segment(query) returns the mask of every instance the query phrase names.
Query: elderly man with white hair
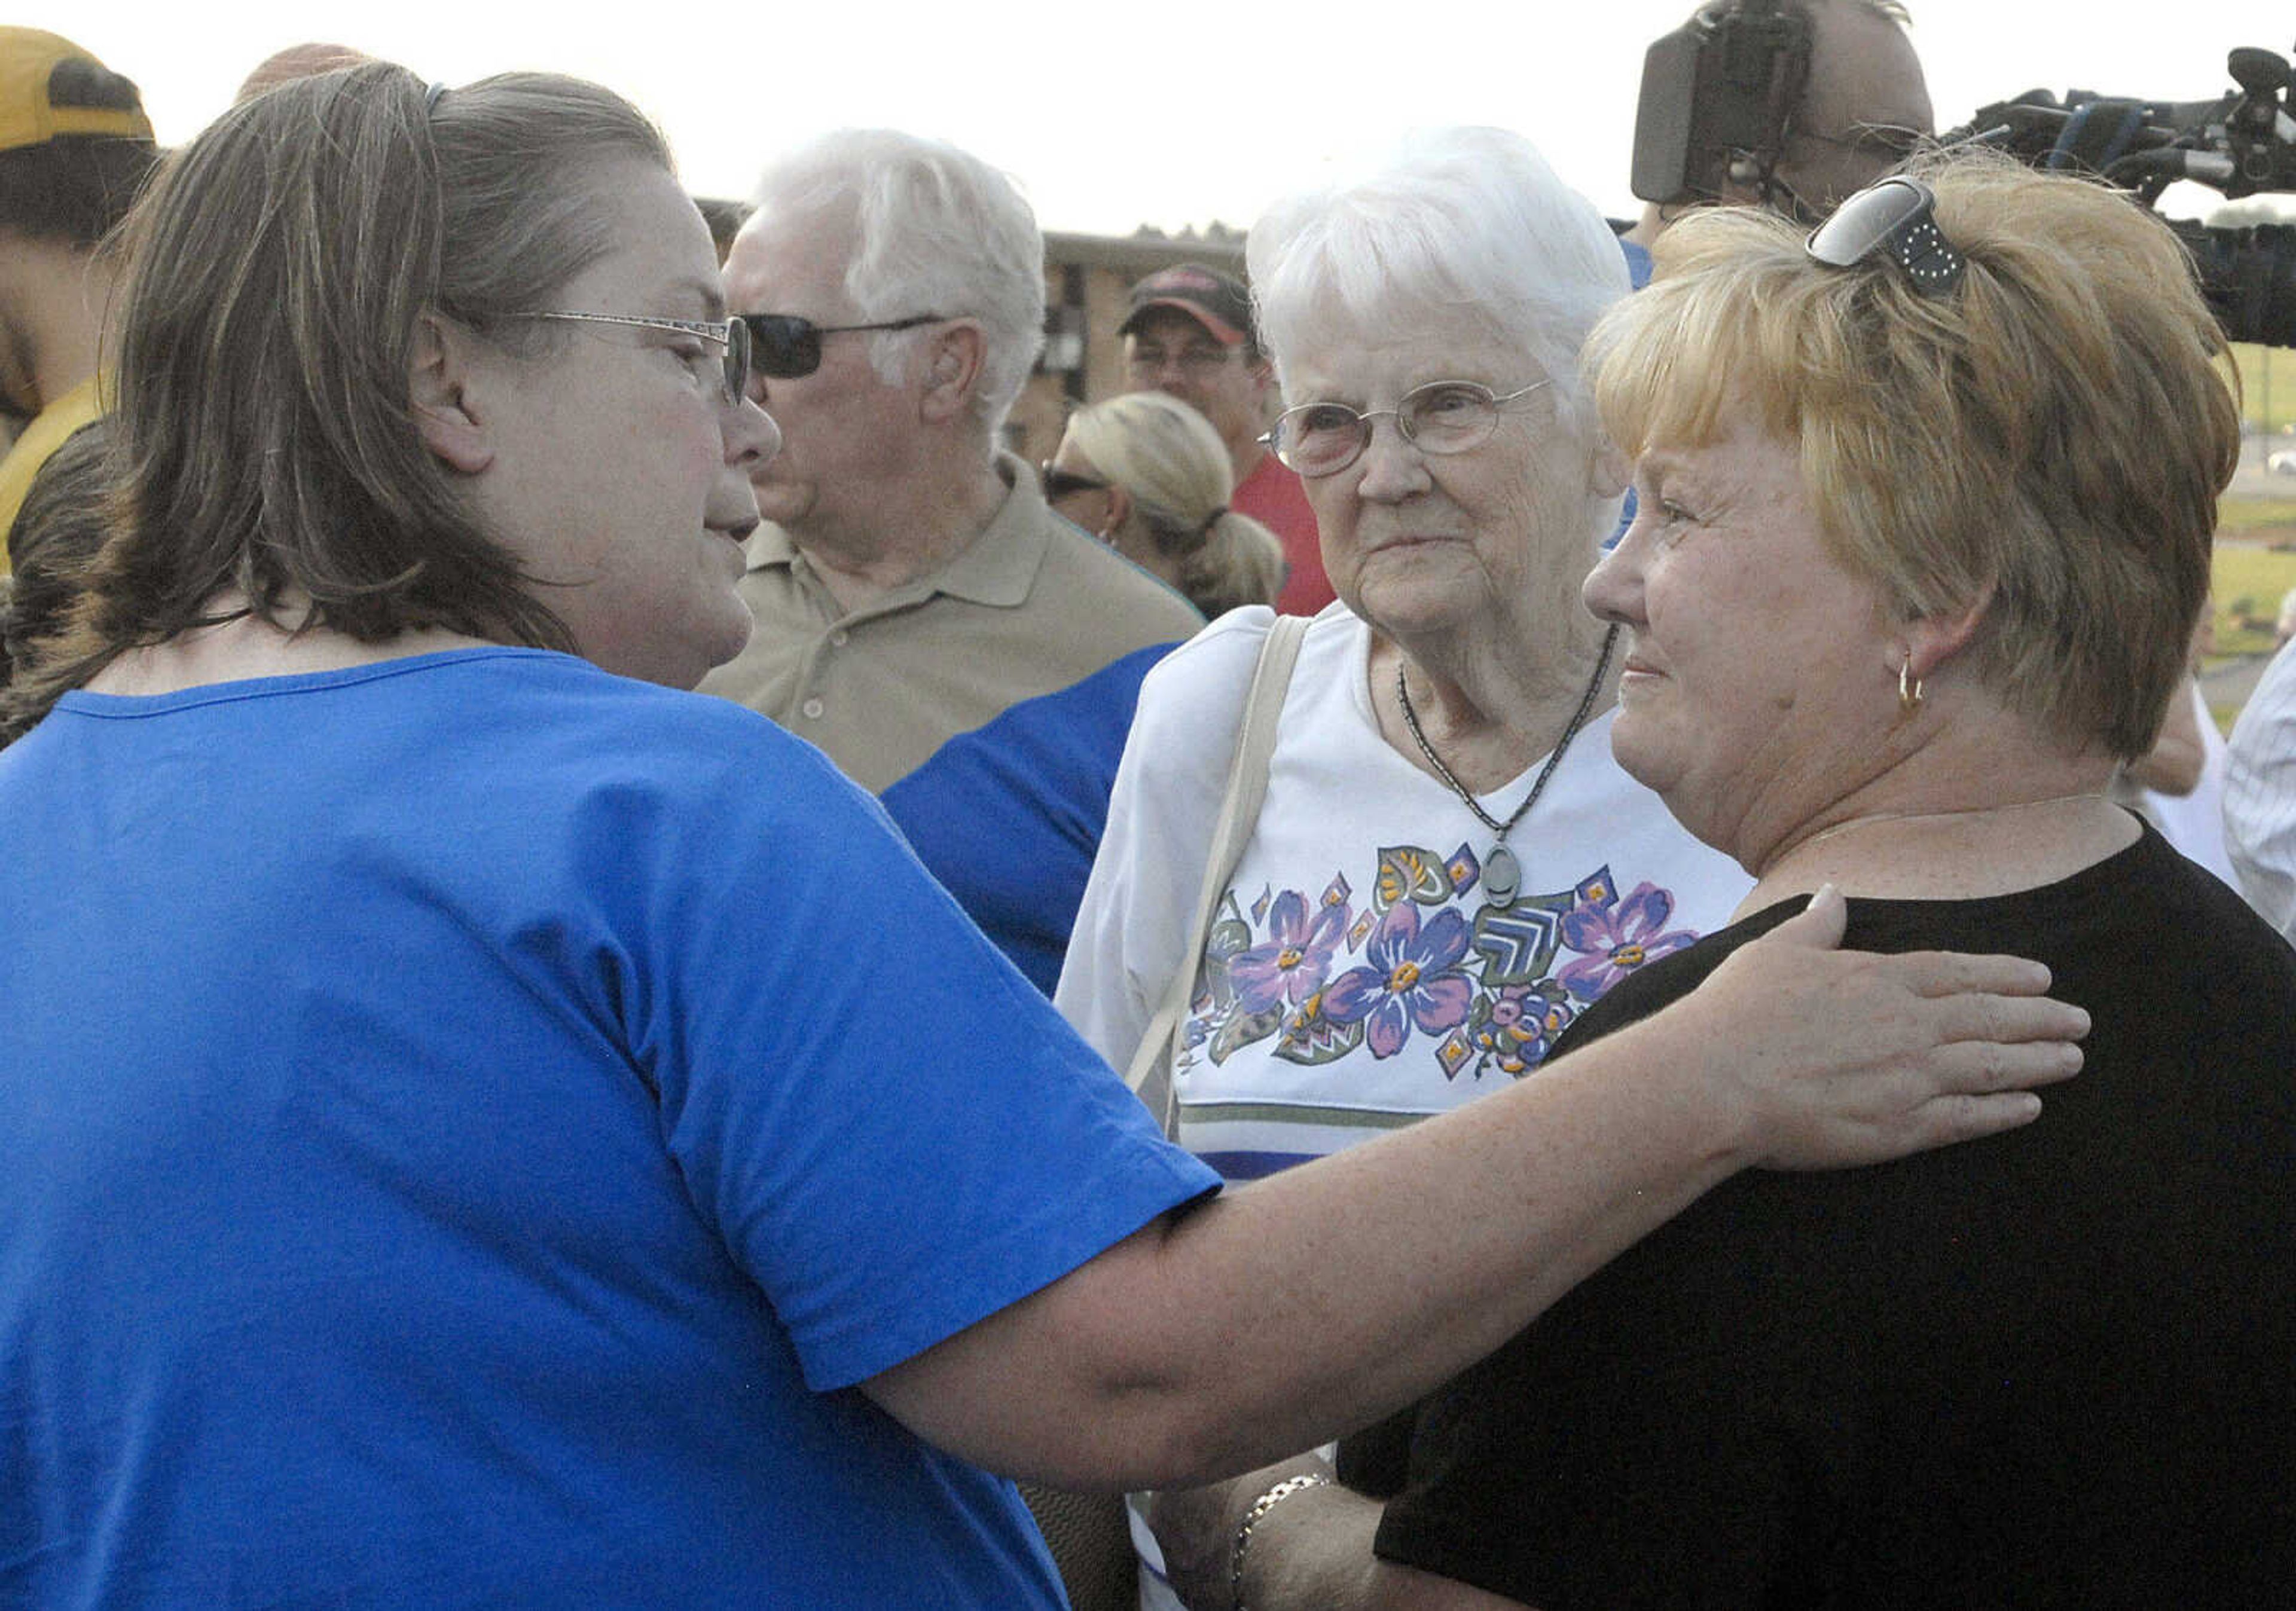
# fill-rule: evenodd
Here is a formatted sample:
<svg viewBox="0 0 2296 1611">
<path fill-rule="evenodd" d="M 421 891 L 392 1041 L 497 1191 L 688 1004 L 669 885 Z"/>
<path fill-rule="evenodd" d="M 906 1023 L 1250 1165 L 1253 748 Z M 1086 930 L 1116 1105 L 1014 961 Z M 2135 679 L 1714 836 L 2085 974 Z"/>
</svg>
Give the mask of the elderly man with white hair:
<svg viewBox="0 0 2296 1611">
<path fill-rule="evenodd" d="M 1141 677 L 1163 652 L 1201 624 L 1184 599 L 1051 511 L 1029 466 L 998 447 L 998 431 L 1040 348 L 1044 318 L 1043 241 L 1030 209 L 1007 176 L 955 147 L 894 131 L 849 131 L 824 136 L 773 165 L 725 265 L 727 301 L 750 327 L 758 398 L 783 429 L 783 449 L 753 474 L 762 525 L 750 540 L 743 593 L 758 621 L 747 649 L 701 686 L 757 709 L 817 746 L 887 807 L 930 870 L 1033 983 L 1050 992 L 1095 848 Z"/>
</svg>

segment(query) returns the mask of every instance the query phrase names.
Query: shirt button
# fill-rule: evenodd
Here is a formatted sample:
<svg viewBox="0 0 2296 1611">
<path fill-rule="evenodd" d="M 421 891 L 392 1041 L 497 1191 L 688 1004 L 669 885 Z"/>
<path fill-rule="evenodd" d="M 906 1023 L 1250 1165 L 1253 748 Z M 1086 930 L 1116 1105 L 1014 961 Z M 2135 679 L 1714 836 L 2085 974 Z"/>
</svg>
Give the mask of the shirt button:
<svg viewBox="0 0 2296 1611">
<path fill-rule="evenodd" d="M 801 714 L 809 720 L 818 720 L 823 716 L 824 707 L 822 700 L 816 697 L 806 700 L 801 707 Z"/>
<path fill-rule="evenodd" d="M 840 648 L 846 646 L 849 640 L 849 633 L 842 628 L 832 633 L 829 641 L 832 646 Z"/>
</svg>

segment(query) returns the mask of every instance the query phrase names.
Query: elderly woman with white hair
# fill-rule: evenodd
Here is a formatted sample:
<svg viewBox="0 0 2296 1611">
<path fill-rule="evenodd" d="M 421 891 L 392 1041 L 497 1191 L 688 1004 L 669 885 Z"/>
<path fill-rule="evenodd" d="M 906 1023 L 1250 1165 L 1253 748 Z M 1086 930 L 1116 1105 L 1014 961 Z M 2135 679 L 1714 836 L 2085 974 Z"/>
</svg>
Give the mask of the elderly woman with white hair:
<svg viewBox="0 0 2296 1611">
<path fill-rule="evenodd" d="M 1175 397 L 1151 391 L 1123 394 L 1072 413 L 1054 456 L 1043 468 L 1043 487 L 1051 506 L 1180 593 L 1209 619 L 1246 604 L 1273 605 L 1285 578 L 1281 541 L 1265 525 L 1228 507 L 1234 479 L 1232 459 L 1218 433 L 1201 412 Z"/>
<path fill-rule="evenodd" d="M 1417 137 L 1381 170 L 1279 203 L 1251 231 L 1249 264 L 1288 408 L 1271 434 L 1274 449 L 1306 478 L 1340 601 L 1308 626 L 1281 711 L 1261 807 L 1205 937 L 1187 933 L 1193 876 L 1202 865 L 1243 695 L 1274 617 L 1242 610 L 1202 634 L 1148 677 L 1056 1001 L 1103 1054 L 1126 1064 L 1177 970 L 1196 983 L 1173 1075 L 1178 1136 L 1231 1179 L 1253 1178 L 1461 1103 L 1536 1067 L 1554 1034 L 1611 984 L 1724 919 L 1748 886 L 1740 871 L 1695 842 L 1611 761 L 1607 735 L 1618 655 L 1578 593 L 1618 514 L 1626 467 L 1605 443 L 1576 372 L 1580 341 L 1629 282 L 1608 226 L 1518 135 L 1466 128 Z"/>
<path fill-rule="evenodd" d="M 1261 802 L 1232 867 L 1207 869 L 1247 689 L 1275 620 L 1266 610 L 1234 612 L 1168 658 L 1147 678 L 1055 1002 L 1099 1051 L 1123 1067 L 1178 985 L 1168 1116 L 1177 1138 L 1234 1182 L 1267 1174 L 1500 1090 L 1536 1068 L 1562 1029 L 1614 984 L 1724 922 L 1750 884 L 1737 866 L 1693 840 L 1610 756 L 1619 636 L 1585 609 L 1578 591 L 1619 515 L 1627 465 L 1605 440 L 1577 367 L 1581 341 L 1630 282 L 1612 232 L 1520 135 L 1473 127 L 1417 135 L 1379 168 L 1277 203 L 1251 230 L 1248 264 L 1285 403 L 1270 446 L 1304 479 L 1339 601 L 1308 625 L 1275 722 Z"/>
</svg>

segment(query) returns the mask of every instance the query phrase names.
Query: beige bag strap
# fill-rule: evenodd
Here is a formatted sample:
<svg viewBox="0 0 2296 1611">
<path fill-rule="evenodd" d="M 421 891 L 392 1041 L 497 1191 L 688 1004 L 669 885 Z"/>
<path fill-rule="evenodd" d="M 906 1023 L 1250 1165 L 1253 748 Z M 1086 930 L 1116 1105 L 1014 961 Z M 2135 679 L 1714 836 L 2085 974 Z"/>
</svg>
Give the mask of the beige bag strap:
<svg viewBox="0 0 2296 1611">
<path fill-rule="evenodd" d="M 1244 700 L 1225 793 L 1211 838 L 1189 936 L 1163 999 L 1145 1030 L 1126 1074 L 1127 1082 L 1160 1120 L 1168 1136 L 1174 1133 L 1177 1111 L 1170 1075 L 1210 929 L 1229 879 L 1254 831 L 1265 794 L 1280 715 L 1309 617 L 1278 615 L 1263 642 Z"/>
</svg>

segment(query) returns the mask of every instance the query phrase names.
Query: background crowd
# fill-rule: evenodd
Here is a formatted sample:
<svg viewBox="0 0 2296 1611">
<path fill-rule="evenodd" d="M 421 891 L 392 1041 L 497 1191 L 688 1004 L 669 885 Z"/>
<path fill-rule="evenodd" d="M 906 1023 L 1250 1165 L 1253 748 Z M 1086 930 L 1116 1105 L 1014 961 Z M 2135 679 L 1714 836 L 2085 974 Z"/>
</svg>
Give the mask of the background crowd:
<svg viewBox="0 0 2296 1611">
<path fill-rule="evenodd" d="M 0 513 L 9 559 L 0 821 L 25 858 L 0 923 L 0 1584 L 28 1604 L 1059 1604 L 1265 1607 L 2247 1603 L 2296 1568 L 2295 1360 L 2296 659 L 2275 662 L 2226 751 L 2192 683 L 2216 503 L 2238 453 L 2223 340 L 2165 230 L 2088 179 L 1937 151 L 1923 68 L 1889 0 L 1722 1 L 1660 44 L 1764 68 L 1768 125 L 1613 225 L 1502 130 L 1435 130 L 1276 203 L 1250 229 L 1245 276 L 1185 262 L 1141 279 L 1121 320 L 1125 390 L 1078 408 L 1041 462 L 1012 452 L 1008 419 L 1046 340 L 1045 240 L 1013 181 L 949 143 L 897 130 L 840 131 L 768 157 L 740 200 L 689 197 L 656 130 L 607 89 L 533 74 L 449 86 L 320 44 L 260 62 L 215 127 L 163 153 L 127 76 L 52 33 L 0 29 Z M 1057 1568 L 1006 1476 L 1061 1537 Z"/>
</svg>

